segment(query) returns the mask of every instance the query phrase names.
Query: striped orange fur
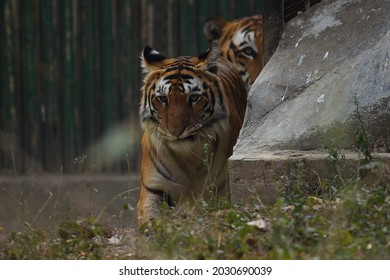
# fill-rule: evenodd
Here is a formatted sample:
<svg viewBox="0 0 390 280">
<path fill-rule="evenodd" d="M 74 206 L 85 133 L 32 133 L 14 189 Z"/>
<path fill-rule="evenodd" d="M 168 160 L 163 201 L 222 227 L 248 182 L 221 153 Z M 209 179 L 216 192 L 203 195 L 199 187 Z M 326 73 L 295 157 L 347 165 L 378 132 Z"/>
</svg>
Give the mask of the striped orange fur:
<svg viewBox="0 0 390 280">
<path fill-rule="evenodd" d="M 217 44 L 213 42 L 208 52 L 202 54 L 197 57 L 187 57 L 167 58 L 161 55 L 156 51 L 148 47 L 144 49 L 141 60 L 145 75 L 140 106 L 140 119 L 143 130 L 142 146 L 141 183 L 140 196 L 138 204 L 138 218 L 140 224 L 158 215 L 161 203 L 165 201 L 171 206 L 180 207 L 186 205 L 191 207 L 200 199 L 209 200 L 211 195 L 208 188 L 211 183 L 218 197 L 229 195 L 227 175 L 227 162 L 237 138 L 242 124 L 246 106 L 246 90 L 240 75 L 229 62 L 219 56 Z"/>
<path fill-rule="evenodd" d="M 255 16 L 247 17 L 230 21 L 226 21 L 221 18 L 213 18 L 206 21 L 203 30 L 206 37 L 209 41 L 218 40 L 219 47 L 221 56 L 230 61 L 239 72 L 248 90 L 255 80 L 263 68 L 263 38 L 262 29 L 263 23 L 261 14 Z"/>
</svg>

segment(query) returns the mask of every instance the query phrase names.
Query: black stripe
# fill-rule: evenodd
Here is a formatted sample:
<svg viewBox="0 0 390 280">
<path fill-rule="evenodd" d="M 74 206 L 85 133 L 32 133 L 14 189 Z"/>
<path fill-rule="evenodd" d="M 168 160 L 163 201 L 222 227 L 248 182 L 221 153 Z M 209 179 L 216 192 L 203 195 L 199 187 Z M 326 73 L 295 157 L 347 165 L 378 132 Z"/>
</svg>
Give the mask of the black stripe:
<svg viewBox="0 0 390 280">
<path fill-rule="evenodd" d="M 148 97 L 146 96 L 144 96 L 143 100 L 144 100 L 143 106 L 145 109 L 147 105 Z M 145 92 L 144 93 L 145 95 Z"/>
<path fill-rule="evenodd" d="M 159 190 L 148 187 L 144 184 L 143 185 L 147 191 L 151 193 L 156 195 L 161 198 L 162 201 L 167 203 L 170 207 L 175 207 L 176 203 L 175 202 L 172 198 L 168 193 L 161 190 Z"/>
<path fill-rule="evenodd" d="M 250 25 L 246 27 L 241 31 L 244 33 L 248 33 L 253 30 L 250 29 L 254 26 Z M 247 34 L 243 35 L 246 36 L 246 35 Z"/>
<path fill-rule="evenodd" d="M 220 105 L 224 108 L 226 107 L 221 105 L 224 105 L 224 103 L 222 91 L 219 85 L 218 81 L 214 81 L 214 85 L 216 88 L 218 92 L 220 100 Z"/>
<path fill-rule="evenodd" d="M 195 78 L 191 75 L 179 73 L 175 74 L 169 75 L 165 77 L 164 76 L 164 80 L 175 80 L 179 78 L 182 79 L 187 80 L 191 80 Z"/>
<path fill-rule="evenodd" d="M 148 98 L 148 103 L 150 110 L 151 115 L 155 118 L 158 118 L 158 112 L 154 106 L 153 105 L 151 99 L 152 99 L 152 95 L 149 91 Z"/>
<path fill-rule="evenodd" d="M 212 118 L 211 121 L 208 122 L 203 125 L 204 128 L 212 127 L 214 124 L 222 120 L 226 119 L 226 114 L 221 114 L 220 116 Z"/>
<path fill-rule="evenodd" d="M 233 43 L 232 41 L 229 46 L 229 50 L 230 48 L 233 52 L 235 57 L 236 55 L 237 57 L 238 51 L 238 49 Z"/>
<path fill-rule="evenodd" d="M 233 62 L 233 60 L 230 54 L 230 52 L 228 52 L 227 55 L 227 59 L 231 62 Z"/>
<path fill-rule="evenodd" d="M 169 80 L 178 79 L 179 75 L 177 74 L 171 74 L 173 75 L 169 75 L 165 77 L 164 76 L 164 80 Z"/>
<path fill-rule="evenodd" d="M 186 74 L 184 74 L 180 73 L 180 77 L 183 79 L 187 80 L 191 80 L 195 78 L 194 77 L 190 75 Z"/>
<path fill-rule="evenodd" d="M 209 88 L 209 95 L 211 99 L 211 103 L 210 114 L 211 116 L 214 112 L 215 104 L 215 95 L 213 91 L 212 92 L 212 88 Z"/>
<path fill-rule="evenodd" d="M 177 164 L 177 168 L 179 168 L 184 172 L 187 177 L 190 177 L 190 173 L 188 169 L 186 168 L 185 164 L 180 164 L 180 159 L 177 155 L 177 153 L 173 150 L 172 149 L 169 145 L 166 145 L 166 147 L 171 156 Z"/>
<path fill-rule="evenodd" d="M 162 162 L 160 161 L 156 162 L 155 157 L 157 157 L 157 153 L 156 155 L 154 148 L 152 146 L 152 148 L 148 150 L 149 156 L 154 166 L 161 176 L 162 175 L 166 180 L 173 181 L 174 181 L 173 178 L 172 174 L 170 172 Z M 153 151 L 153 155 L 152 153 Z"/>
<path fill-rule="evenodd" d="M 157 125 L 158 123 L 158 121 L 153 117 L 149 115 L 147 116 L 143 115 L 141 116 L 140 117 L 140 121 L 143 122 L 148 121 L 152 121 L 156 123 Z"/>
<path fill-rule="evenodd" d="M 164 74 L 168 73 L 169 72 L 180 70 L 186 70 L 190 72 L 193 72 L 194 73 L 193 67 L 190 67 L 193 65 L 189 64 L 185 64 L 187 65 L 181 64 L 180 65 L 176 65 L 165 69 Z"/>
</svg>

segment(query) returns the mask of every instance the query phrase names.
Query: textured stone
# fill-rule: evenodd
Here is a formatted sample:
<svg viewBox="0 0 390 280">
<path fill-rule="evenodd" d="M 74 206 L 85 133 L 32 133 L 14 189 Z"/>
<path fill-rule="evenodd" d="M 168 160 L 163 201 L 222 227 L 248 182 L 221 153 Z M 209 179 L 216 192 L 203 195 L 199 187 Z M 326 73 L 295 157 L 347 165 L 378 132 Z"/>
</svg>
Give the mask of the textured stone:
<svg viewBox="0 0 390 280">
<path fill-rule="evenodd" d="M 234 192 L 241 192 L 242 186 L 237 183 L 237 175 L 245 181 L 249 189 L 254 181 L 249 179 L 254 173 L 260 174 L 264 168 L 263 162 L 270 153 L 280 151 L 284 154 L 291 154 L 291 149 L 304 154 L 317 153 L 326 145 L 334 145 L 356 153 L 356 130 L 362 126 L 371 134 L 377 152 L 390 153 L 390 13 L 390 1 L 371 0 L 324 0 L 290 21 L 286 26 L 277 50 L 251 88 L 248 99 L 248 106 L 244 125 L 230 161 L 231 186 L 234 202 Z M 246 168 L 242 166 L 249 158 L 251 164 Z M 258 168 L 253 164 L 258 161 Z M 241 171 L 236 170 L 240 165 Z"/>
</svg>

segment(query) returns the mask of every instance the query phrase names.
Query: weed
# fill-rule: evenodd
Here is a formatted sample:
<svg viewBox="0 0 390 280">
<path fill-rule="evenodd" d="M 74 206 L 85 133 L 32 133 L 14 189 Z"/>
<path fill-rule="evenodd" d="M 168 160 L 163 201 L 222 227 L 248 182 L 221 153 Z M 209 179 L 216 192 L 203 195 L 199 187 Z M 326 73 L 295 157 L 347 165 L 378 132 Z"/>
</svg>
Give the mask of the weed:
<svg viewBox="0 0 390 280">
<path fill-rule="evenodd" d="M 327 194 L 329 198 L 333 199 L 335 196 L 346 183 L 345 175 L 346 163 L 345 154 L 340 151 L 339 147 L 337 147 L 334 139 L 331 144 L 323 146 L 328 153 L 327 160 L 330 168 L 333 175 L 333 177 L 330 181 L 324 183 L 321 187 L 323 192 Z"/>
<path fill-rule="evenodd" d="M 203 148 L 204 156 L 203 163 L 204 165 L 207 169 L 207 177 L 205 183 L 205 188 L 207 191 L 209 195 L 210 199 L 209 203 L 212 205 L 216 205 L 218 202 L 218 198 L 217 189 L 215 185 L 214 179 L 211 175 L 211 170 L 213 162 L 214 153 L 212 152 L 213 148 L 213 146 L 216 140 L 215 137 L 208 135 L 207 139 L 207 143 L 204 143 Z"/>
<path fill-rule="evenodd" d="M 357 147 L 362 154 L 363 154 L 365 158 L 364 163 L 372 162 L 373 158 L 372 151 L 373 147 L 373 143 L 371 135 L 368 133 L 365 127 L 359 104 L 356 93 L 354 99 L 354 103 L 356 107 L 355 114 L 357 121 L 358 121 L 358 125 L 355 132 L 356 138 L 356 143 Z"/>
<path fill-rule="evenodd" d="M 26 224 L 24 230 L 12 232 L 10 239 L 3 244 L 3 254 L 5 259 L 94 259 L 102 259 L 102 238 L 108 236 L 108 234 L 101 225 L 95 223 L 93 217 L 88 217 L 90 218 L 77 221 L 66 220 L 59 225 L 57 233 L 44 231 L 40 229 L 36 229 L 30 225 Z"/>
</svg>

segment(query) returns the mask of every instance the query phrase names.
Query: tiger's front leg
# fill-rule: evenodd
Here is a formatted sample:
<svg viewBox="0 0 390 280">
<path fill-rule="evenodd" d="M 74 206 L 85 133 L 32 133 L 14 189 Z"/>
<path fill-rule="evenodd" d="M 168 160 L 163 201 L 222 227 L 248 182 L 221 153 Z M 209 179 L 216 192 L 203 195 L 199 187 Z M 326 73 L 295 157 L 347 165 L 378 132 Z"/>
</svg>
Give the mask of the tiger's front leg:
<svg viewBox="0 0 390 280">
<path fill-rule="evenodd" d="M 154 193 L 150 191 L 142 184 L 141 184 L 139 201 L 137 206 L 138 216 L 138 225 L 140 226 L 146 223 L 159 215 L 159 211 L 161 203 L 162 203 L 162 199 L 161 195 Z"/>
</svg>

